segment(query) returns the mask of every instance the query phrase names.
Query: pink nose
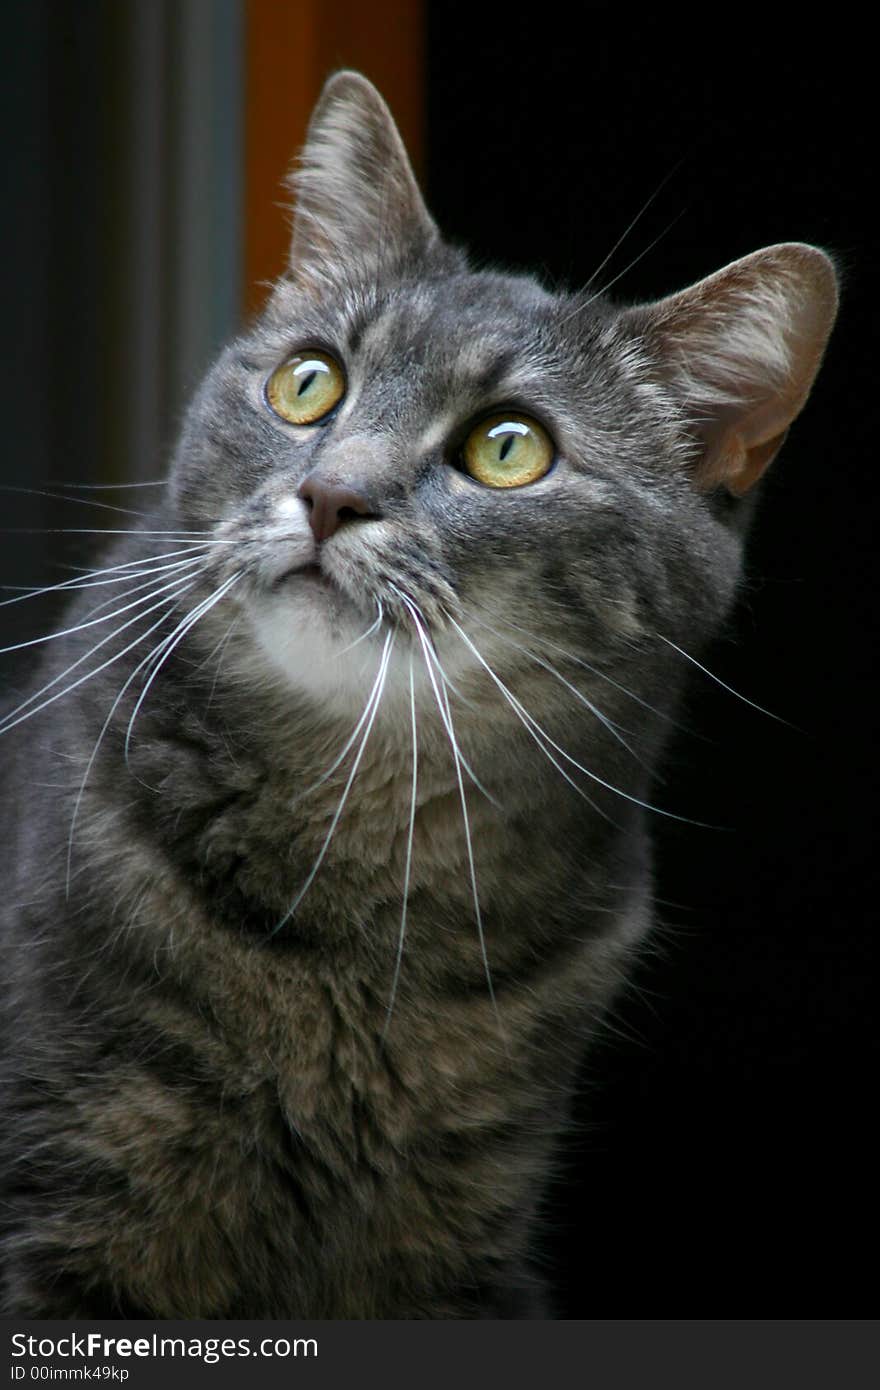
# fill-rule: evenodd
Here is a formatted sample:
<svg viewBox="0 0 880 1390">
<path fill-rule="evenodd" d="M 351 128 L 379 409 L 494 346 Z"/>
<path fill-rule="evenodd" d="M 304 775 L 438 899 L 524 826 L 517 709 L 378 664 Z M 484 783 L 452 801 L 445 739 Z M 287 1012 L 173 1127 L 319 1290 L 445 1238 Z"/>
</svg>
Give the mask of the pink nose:
<svg viewBox="0 0 880 1390">
<path fill-rule="evenodd" d="M 360 517 L 375 516 L 365 495 L 352 488 L 323 480 L 313 474 L 305 478 L 298 490 L 298 496 L 305 502 L 309 512 L 309 522 L 316 540 L 320 542 L 332 536 L 344 522 Z"/>
</svg>

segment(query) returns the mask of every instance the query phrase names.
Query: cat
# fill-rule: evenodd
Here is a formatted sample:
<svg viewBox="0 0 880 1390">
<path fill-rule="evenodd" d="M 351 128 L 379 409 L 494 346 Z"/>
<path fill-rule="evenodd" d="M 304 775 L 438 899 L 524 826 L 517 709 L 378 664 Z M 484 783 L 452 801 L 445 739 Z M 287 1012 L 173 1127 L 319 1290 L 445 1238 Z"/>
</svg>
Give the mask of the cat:
<svg viewBox="0 0 880 1390">
<path fill-rule="evenodd" d="M 809 394 L 836 311 L 836 273 L 825 252 L 796 242 L 763 249 L 656 303 L 619 307 L 597 292 L 552 293 L 531 277 L 471 269 L 463 251 L 444 242 L 425 207 L 388 108 L 366 78 L 342 71 L 324 87 L 293 182 L 295 213 L 289 264 L 257 320 L 223 352 L 191 402 L 162 499 L 91 573 L 60 585 L 79 593 L 29 693 L 0 724 L 12 748 L 6 789 L 2 1139 L 3 1312 L 29 1318 L 526 1318 L 553 1315 L 533 1254 L 542 1198 L 580 1060 L 651 928 L 651 823 L 667 812 L 652 783 L 691 662 L 732 608 L 757 484 Z"/>
</svg>

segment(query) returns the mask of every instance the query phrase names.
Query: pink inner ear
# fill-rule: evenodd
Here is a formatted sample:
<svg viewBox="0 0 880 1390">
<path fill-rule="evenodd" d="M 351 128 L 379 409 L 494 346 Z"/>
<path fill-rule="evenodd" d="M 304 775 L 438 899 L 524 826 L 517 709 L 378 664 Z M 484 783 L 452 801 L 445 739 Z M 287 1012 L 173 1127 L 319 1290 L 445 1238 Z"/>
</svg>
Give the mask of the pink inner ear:
<svg viewBox="0 0 880 1390">
<path fill-rule="evenodd" d="M 698 467 L 695 478 L 699 491 L 709 491 L 723 484 L 734 496 L 742 496 L 757 482 L 783 445 L 788 433 L 787 429 L 762 443 L 749 448 L 740 434 L 730 430 L 719 440 L 717 448 L 708 447 Z"/>
<path fill-rule="evenodd" d="M 704 449 L 695 469 L 695 484 L 703 491 L 722 485 L 738 496 L 755 484 L 783 444 L 788 429 L 805 404 L 821 360 L 835 316 L 837 301 L 836 275 L 830 259 L 819 249 L 793 242 L 767 248 L 734 263 L 697 284 L 642 311 L 660 342 L 669 378 L 698 423 Z"/>
</svg>

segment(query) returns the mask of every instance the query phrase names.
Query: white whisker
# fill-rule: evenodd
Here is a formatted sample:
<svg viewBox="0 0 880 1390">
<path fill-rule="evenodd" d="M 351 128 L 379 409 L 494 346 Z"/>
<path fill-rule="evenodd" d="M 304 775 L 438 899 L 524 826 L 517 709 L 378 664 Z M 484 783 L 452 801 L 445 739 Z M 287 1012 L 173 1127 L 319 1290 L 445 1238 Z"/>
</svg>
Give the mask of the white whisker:
<svg viewBox="0 0 880 1390">
<path fill-rule="evenodd" d="M 606 255 L 590 276 L 587 282 L 588 287 L 593 284 L 604 269 L 608 264 L 669 181 L 677 172 L 683 160 L 679 160 L 667 173 L 644 203 Z"/>
<path fill-rule="evenodd" d="M 198 556 L 187 560 L 177 561 L 171 565 L 155 567 L 154 569 L 137 573 L 132 572 L 122 578 L 118 577 L 112 581 L 104 581 L 104 583 L 120 583 L 133 578 L 140 578 L 146 573 L 152 575 L 162 573 L 187 571 L 197 574 L 199 566 L 204 566 L 204 556 Z M 128 589 L 121 595 L 117 593 L 97 604 L 89 611 L 92 617 L 118 600 L 119 597 L 129 598 L 136 593 L 142 593 L 146 589 L 151 588 L 155 580 L 149 577 L 145 582 Z M 79 586 L 83 588 L 102 587 L 97 584 Z"/>
<path fill-rule="evenodd" d="M 73 578 L 48 586 L 37 588 L 28 587 L 25 592 L 6 600 L 0 600 L 0 607 L 21 602 L 27 599 L 38 597 L 53 593 L 62 593 L 75 591 L 88 587 L 97 587 L 103 584 L 120 583 L 130 578 L 154 572 L 161 572 L 166 566 L 157 564 L 159 560 L 165 561 L 181 555 L 193 557 L 193 546 L 156 557 L 147 557 L 98 570 L 86 571 Z M 156 570 L 140 568 L 149 565 L 157 565 Z M 108 579 L 102 577 L 107 575 L 114 576 Z M 4 590 L 12 586 L 0 586 Z"/>
<path fill-rule="evenodd" d="M 205 709 L 206 714 L 211 707 L 215 694 L 225 653 L 233 633 L 240 620 L 240 616 L 236 616 L 231 622 L 224 636 L 211 652 L 209 660 L 216 656 L 216 667 Z"/>
<path fill-rule="evenodd" d="M 100 484 L 76 484 L 65 481 L 48 481 L 47 486 L 63 488 L 80 491 L 111 491 L 163 486 L 167 485 L 167 479 L 144 481 L 108 483 Z"/>
<path fill-rule="evenodd" d="M 381 625 L 384 617 L 384 610 L 381 600 L 377 600 L 378 615 L 370 627 L 357 638 L 347 646 L 343 648 L 339 654 L 340 656 L 349 652 L 362 642 L 369 638 L 373 632 L 377 630 Z"/>
<path fill-rule="evenodd" d="M 778 722 L 785 724 L 789 727 L 795 727 L 782 717 L 768 710 L 742 694 L 724 681 L 696 659 L 673 642 L 659 633 L 654 633 L 656 637 L 674 650 L 725 690 L 750 707 Z"/>
<path fill-rule="evenodd" d="M 446 680 L 430 639 L 423 624 L 423 617 L 417 607 L 409 597 L 392 585 L 410 613 L 416 628 L 425 659 L 426 670 L 432 687 L 440 716 L 449 737 L 455 738 L 451 728 L 448 704 L 442 700 L 433 669 L 435 665 L 444 684 L 449 684 Z M 467 759 L 459 752 L 462 765 L 473 784 L 493 805 L 498 806 L 497 800 L 486 788 L 476 775 Z"/>
<path fill-rule="evenodd" d="M 415 621 L 426 667 L 436 700 L 439 712 L 450 742 L 459 792 L 477 932 L 487 983 L 488 992 L 501 1035 L 505 1037 L 492 982 L 486 947 L 478 894 L 474 859 L 467 804 L 462 775 L 463 760 L 455 733 L 448 697 L 444 700 L 438 687 L 431 668 L 429 642 L 412 604 L 405 599 Z"/>
<path fill-rule="evenodd" d="M 458 627 L 460 634 L 496 685 L 523 725 L 527 732 L 548 760 L 564 779 L 590 806 L 598 814 L 612 823 L 611 818 L 593 801 L 556 760 L 545 745 L 545 739 L 535 722 L 518 699 L 509 690 L 495 673 L 463 631 Z"/>
<path fill-rule="evenodd" d="M 369 715 L 372 701 L 369 697 L 367 703 L 358 720 L 351 734 L 340 752 L 321 776 L 297 795 L 296 800 L 298 801 L 308 796 L 327 781 L 341 764 L 356 741 Z"/>
<path fill-rule="evenodd" d="M 479 619 L 475 618 L 479 625 L 526 656 L 551 674 L 583 704 L 608 731 L 642 766 L 646 766 L 643 760 L 622 735 L 618 727 L 579 690 L 550 663 L 524 646 L 514 641 Z"/>
<path fill-rule="evenodd" d="M 470 640 L 454 619 L 449 618 L 467 644 L 487 670 L 499 688 L 548 744 L 567 762 L 594 782 L 631 803 L 667 818 L 708 829 L 718 828 L 665 810 L 632 795 L 608 782 L 582 765 L 553 740 L 536 720 L 525 709 L 483 660 Z"/>
<path fill-rule="evenodd" d="M 130 673 L 113 702 L 101 728 L 90 756 L 75 800 L 68 839 L 66 871 L 66 896 L 69 897 L 70 889 L 73 846 L 76 824 L 81 803 L 92 768 L 108 728 L 117 709 L 130 686 L 154 655 L 152 649 L 143 660 Z M 166 611 L 146 632 L 140 635 L 138 642 L 143 641 L 168 620 L 170 613 Z"/>
<path fill-rule="evenodd" d="M 183 576 L 175 582 L 175 589 L 158 602 L 132 618 L 97 643 L 61 673 L 24 701 L 0 721 L 0 733 L 4 733 L 31 717 L 80 686 L 123 657 L 143 640 L 143 632 L 130 644 L 53 696 L 29 709 L 44 694 L 62 681 L 109 642 L 113 641 L 121 633 L 159 608 L 167 605 L 170 609 L 179 597 L 193 587 L 196 581 L 188 576 Z"/>
<path fill-rule="evenodd" d="M 398 988 L 405 942 L 409 888 L 410 884 L 415 815 L 417 799 L 418 765 L 418 753 L 413 661 L 413 654 L 410 650 L 409 678 L 412 743 L 412 782 L 409 823 L 404 878 L 403 899 L 399 937 L 391 988 L 385 1023 L 382 1034 L 382 1043 L 386 1040 L 391 1021 Z"/>
<path fill-rule="evenodd" d="M 324 859 L 342 814 L 362 758 L 381 702 L 388 667 L 397 629 L 392 629 L 386 637 L 378 672 L 367 702 L 368 717 L 362 740 L 326 836 L 313 866 L 306 880 L 286 913 L 273 930 L 273 934 L 281 930 L 297 909 L 315 878 Z"/>
<path fill-rule="evenodd" d="M 665 711 L 657 708 L 626 687 L 606 672 L 577 656 L 546 637 L 534 632 L 506 618 L 506 625 L 564 657 L 569 661 L 613 687 L 629 698 L 661 719 L 672 724 L 676 727 L 682 727 Z"/>
<path fill-rule="evenodd" d="M 195 540 L 189 541 L 188 537 L 205 537 L 211 534 L 206 531 L 178 531 L 148 530 L 137 528 L 120 529 L 100 528 L 64 528 L 2 527 L 0 533 L 4 534 L 69 535 L 111 536 L 124 535 L 136 538 L 156 538 L 179 544 L 227 545 L 238 543 L 233 540 L 213 538 L 199 541 Z"/>
<path fill-rule="evenodd" d="M 472 705 L 447 675 L 439 659 L 433 640 L 429 640 L 429 654 L 431 663 L 438 673 L 445 687 L 449 689 L 467 706 L 472 709 Z M 419 620 L 424 624 L 424 616 L 407 594 L 392 583 L 388 586 L 394 591 L 412 614 L 417 611 L 419 615 Z"/>
<path fill-rule="evenodd" d="M 148 514 L 109 503 L 57 493 L 25 486 L 9 484 L 4 484 L 0 489 L 4 492 L 36 496 L 52 500 L 106 510 L 137 517 L 143 517 Z"/>
<path fill-rule="evenodd" d="M 594 292 L 590 296 L 586 301 L 581 300 L 575 306 L 573 310 L 562 319 L 560 327 L 565 326 L 569 321 L 585 311 L 598 299 L 605 294 L 637 265 L 666 236 L 682 217 L 687 209 L 681 209 L 664 227 L 640 253 L 630 260 L 628 264 L 609 281 Z M 591 279 L 590 284 L 595 278 L 595 274 Z"/>
<path fill-rule="evenodd" d="M 149 593 L 97 618 L 93 617 L 69 628 L 56 630 L 48 634 L 5 647 L 0 649 L 0 655 L 9 653 L 70 636 L 75 633 L 112 620 L 171 588 L 178 581 L 172 580 L 167 584 L 152 589 Z M 192 565 L 201 563 L 201 560 L 193 560 Z M 137 592 L 136 588 L 129 592 Z"/>
<path fill-rule="evenodd" d="M 162 666 L 190 630 L 208 610 L 215 605 L 242 576 L 243 571 L 237 571 L 191 611 L 183 619 L 169 636 L 163 640 L 157 649 L 162 651 L 161 659 L 154 664 L 156 651 L 152 652 L 146 664 L 152 664 L 153 668 L 136 703 L 127 727 L 124 745 L 124 760 L 128 765 L 130 742 L 136 718 L 157 675 Z"/>
</svg>

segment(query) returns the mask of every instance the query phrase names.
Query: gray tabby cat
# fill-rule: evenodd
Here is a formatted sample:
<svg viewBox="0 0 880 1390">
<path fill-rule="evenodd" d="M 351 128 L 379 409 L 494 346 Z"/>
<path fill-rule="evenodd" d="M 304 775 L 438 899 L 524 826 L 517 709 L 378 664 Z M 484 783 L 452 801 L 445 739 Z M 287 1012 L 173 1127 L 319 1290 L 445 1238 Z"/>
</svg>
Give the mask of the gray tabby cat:
<svg viewBox="0 0 880 1390">
<path fill-rule="evenodd" d="M 298 172 L 291 262 L 258 321 L 222 354 L 189 409 L 165 498 L 78 587 L 83 589 L 31 692 L 1 726 L 15 733 L 4 886 L 3 1311 L 22 1316 L 449 1318 L 540 1316 L 547 1310 L 529 1259 L 533 1225 L 579 1059 L 651 925 L 650 823 L 665 811 L 651 783 L 689 663 L 731 609 L 751 492 L 807 398 L 835 314 L 835 273 L 823 252 L 797 243 L 765 248 L 662 302 L 622 309 L 591 293 L 551 294 L 532 278 L 474 271 L 434 228 L 385 104 L 363 77 L 342 72 L 325 87 Z"/>
</svg>

